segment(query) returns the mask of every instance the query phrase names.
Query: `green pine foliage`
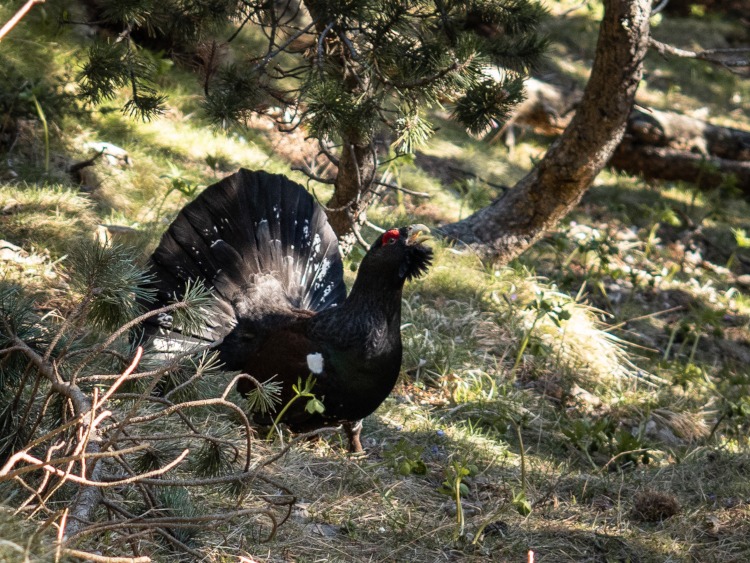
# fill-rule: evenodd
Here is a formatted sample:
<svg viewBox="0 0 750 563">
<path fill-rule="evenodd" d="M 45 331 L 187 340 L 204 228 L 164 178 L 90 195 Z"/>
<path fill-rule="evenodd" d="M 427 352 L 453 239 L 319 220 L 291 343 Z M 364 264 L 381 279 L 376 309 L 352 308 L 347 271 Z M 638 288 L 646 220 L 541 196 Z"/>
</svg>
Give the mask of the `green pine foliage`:
<svg viewBox="0 0 750 563">
<path fill-rule="evenodd" d="M 536 31 L 546 11 L 533 0 L 396 1 L 392 0 L 340 0 L 336 2 L 308 0 L 293 9 L 292 3 L 240 2 L 226 0 L 198 3 L 169 0 L 157 3 L 151 0 L 101 0 L 98 15 L 119 33 L 118 40 L 93 46 L 80 76 L 84 96 L 94 103 L 109 99 L 117 88 L 128 87 L 133 92 L 125 110 L 144 119 L 161 112 L 163 99 L 154 86 L 154 68 L 139 52 L 139 45 L 153 43 L 189 54 L 198 62 L 205 88 L 204 114 L 221 126 L 245 122 L 253 111 L 263 111 L 271 104 L 296 113 L 312 136 L 324 140 L 369 143 L 380 128 L 393 131 L 397 152 L 411 152 L 428 140 L 433 130 L 424 117 L 429 108 L 444 107 L 470 131 L 478 132 L 493 122 L 502 121 L 521 98 L 520 80 L 541 58 L 547 42 Z M 256 40 L 223 51 L 218 47 L 241 36 L 248 29 Z M 486 72 L 493 67 L 502 79 L 494 80 Z M 221 24 L 234 24 L 235 29 L 222 29 Z M 266 40 L 257 41 L 261 30 Z"/>
<path fill-rule="evenodd" d="M 145 287 L 149 278 L 136 264 L 132 252 L 120 246 L 106 246 L 96 243 L 87 244 L 83 243 L 71 251 L 68 267 L 71 288 L 82 295 L 90 296 L 90 303 L 87 309 L 87 325 L 103 330 L 115 330 L 135 316 L 141 309 L 138 303 L 149 299 L 153 292 Z"/>
<path fill-rule="evenodd" d="M 156 349 L 138 350 L 138 324 L 147 314 L 143 305 L 151 299 L 151 292 L 143 288 L 150 278 L 138 267 L 135 255 L 119 246 L 80 243 L 67 259 L 65 276 L 70 293 L 63 309 L 45 306 L 19 286 L 0 284 L 0 467 L 11 469 L 9 474 L 0 475 L 0 488 L 7 503 L 18 505 L 38 486 L 28 503 L 73 503 L 78 486 L 59 475 L 48 476 L 42 469 L 10 457 L 18 454 L 38 456 L 79 475 L 83 468 L 57 459 L 86 452 L 99 456 L 101 470 L 116 480 L 126 474 L 136 482 L 104 492 L 105 502 L 119 507 L 101 519 L 169 520 L 157 536 L 167 541 L 158 550 L 187 549 L 197 541 L 202 515 L 215 510 L 217 514 L 230 513 L 243 486 L 249 486 L 253 479 L 247 475 L 241 479 L 225 478 L 250 465 L 250 435 L 234 421 L 241 409 L 217 396 L 230 391 L 217 354 L 199 342 L 165 354 Z M 183 299 L 166 306 L 176 329 L 202 324 L 214 297 L 200 284 L 188 286 Z M 210 507 L 194 502 L 194 495 L 205 496 L 218 487 L 229 504 Z M 167 473 L 170 481 L 184 479 L 185 487 L 140 483 L 141 477 Z M 91 407 L 98 420 L 89 439 L 87 423 Z M 96 454 L 86 445 L 96 439 Z M 213 485 L 209 478 L 226 479 Z"/>
</svg>

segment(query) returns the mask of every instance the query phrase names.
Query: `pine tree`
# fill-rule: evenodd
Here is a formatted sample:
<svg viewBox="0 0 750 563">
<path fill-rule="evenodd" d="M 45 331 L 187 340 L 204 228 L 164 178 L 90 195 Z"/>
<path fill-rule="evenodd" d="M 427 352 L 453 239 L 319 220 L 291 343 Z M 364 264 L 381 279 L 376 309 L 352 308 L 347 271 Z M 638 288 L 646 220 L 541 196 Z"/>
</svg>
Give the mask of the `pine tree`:
<svg viewBox="0 0 750 563">
<path fill-rule="evenodd" d="M 203 342 L 166 354 L 152 347 L 144 351 L 139 344 L 136 327 L 150 315 L 170 314 L 176 326 L 186 329 L 205 322 L 205 306 L 214 298 L 201 284 L 191 285 L 181 299 L 148 313 L 141 304 L 154 296 L 145 286 L 150 276 L 135 265 L 135 257 L 122 247 L 80 244 L 69 256 L 65 274 L 70 293 L 65 308 L 40 310 L 40 304 L 21 287 L 0 281 L 0 488 L 5 503 L 32 521 L 28 527 L 37 527 L 31 538 L 54 522 L 66 533 L 64 542 L 39 546 L 40 560 L 52 560 L 80 541 L 113 528 L 124 543 L 113 542 L 106 547 L 121 554 L 123 544 L 137 550 L 167 540 L 174 550 L 195 556 L 196 535 L 207 520 L 216 523 L 267 517 L 275 502 L 288 507 L 294 497 L 285 496 L 267 501 L 268 509 L 237 508 L 239 494 L 245 500 L 252 495 L 257 470 L 279 458 L 288 448 L 267 456 L 251 447 L 253 433 L 244 410 L 226 397 L 235 386 L 234 373 L 220 372 L 216 354 Z M 212 514 L 209 507 L 191 504 L 189 491 L 227 501 Z M 254 407 L 267 407 L 273 388 L 259 384 L 254 391 Z M 103 482 L 119 482 L 118 487 L 101 487 Z M 104 503 L 108 510 L 96 510 Z"/>
<path fill-rule="evenodd" d="M 95 103 L 112 97 L 116 88 L 130 86 L 132 96 L 125 109 L 136 117 L 149 118 L 159 113 L 165 101 L 152 82 L 154 68 L 140 46 L 152 42 L 192 56 L 200 71 L 205 93 L 204 111 L 217 125 L 243 123 L 251 113 L 280 105 L 285 116 L 294 115 L 290 125 L 303 127 L 320 142 L 321 151 L 339 169 L 334 180 L 311 177 L 334 185 L 334 195 L 328 203 L 329 218 L 339 236 L 362 224 L 367 207 L 383 186 L 377 182 L 378 157 L 412 152 L 428 140 L 434 129 L 428 118 L 430 108 L 449 108 L 454 118 L 472 132 L 480 132 L 494 122 L 503 121 L 514 104 L 522 98 L 522 78 L 541 58 L 546 40 L 535 31 L 545 12 L 534 0 L 309 0 L 284 2 L 221 0 L 202 2 L 180 0 L 96 0 L 94 18 L 116 29 L 117 39 L 96 42 L 80 75 L 83 95 Z M 253 52 L 233 51 L 230 63 L 227 45 L 248 29 L 261 30 L 266 40 Z M 393 140 L 392 150 L 375 145 L 378 132 Z M 219 39 L 228 22 L 234 25 L 230 38 Z M 491 77 L 487 71 L 493 67 L 500 71 Z"/>
</svg>

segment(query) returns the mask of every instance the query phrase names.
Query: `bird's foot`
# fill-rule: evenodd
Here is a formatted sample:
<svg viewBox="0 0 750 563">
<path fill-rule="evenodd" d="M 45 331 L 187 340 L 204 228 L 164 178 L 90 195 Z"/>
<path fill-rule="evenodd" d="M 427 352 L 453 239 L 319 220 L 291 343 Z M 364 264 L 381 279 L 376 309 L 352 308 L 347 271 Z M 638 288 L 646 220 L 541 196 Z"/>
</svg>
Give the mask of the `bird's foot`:
<svg viewBox="0 0 750 563">
<path fill-rule="evenodd" d="M 342 426 L 344 431 L 345 432 L 349 442 L 349 452 L 353 454 L 364 454 L 364 450 L 362 446 L 360 438 L 362 427 L 362 419 L 354 423 L 348 422 L 344 422 Z"/>
</svg>

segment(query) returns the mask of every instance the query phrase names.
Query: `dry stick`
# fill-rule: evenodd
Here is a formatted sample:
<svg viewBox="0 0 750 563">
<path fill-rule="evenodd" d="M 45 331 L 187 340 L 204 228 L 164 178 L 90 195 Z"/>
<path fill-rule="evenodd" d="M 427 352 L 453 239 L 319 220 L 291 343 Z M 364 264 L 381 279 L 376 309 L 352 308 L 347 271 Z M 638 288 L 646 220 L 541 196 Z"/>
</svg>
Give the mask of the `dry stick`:
<svg viewBox="0 0 750 563">
<path fill-rule="evenodd" d="M 137 409 L 144 400 L 149 400 L 151 393 L 162 376 L 175 366 L 179 365 L 179 359 L 184 355 L 181 355 L 173 360 L 172 364 L 165 367 L 165 369 L 158 369 L 153 371 L 154 376 L 150 384 L 142 393 L 134 395 L 136 400 L 122 421 L 118 423 L 113 436 L 109 437 L 105 445 L 107 447 L 115 443 L 124 429 L 129 424 Z M 197 429 L 192 425 L 186 417 L 179 413 L 179 415 L 190 429 L 196 433 L 198 433 Z"/>
<path fill-rule="evenodd" d="M 181 301 L 156 309 L 152 310 L 137 317 L 126 323 L 109 336 L 106 341 L 95 347 L 89 353 L 76 368 L 71 380 L 75 381 L 82 369 L 97 355 L 105 350 L 118 338 L 127 332 L 132 328 L 153 317 L 165 313 L 187 308 L 189 305 L 185 301 Z"/>
<path fill-rule="evenodd" d="M 94 297 L 94 293 L 89 293 L 79 304 L 71 314 L 67 317 L 49 345 L 43 358 L 44 361 L 48 361 L 54 349 L 57 345 L 64 334 L 73 323 L 77 321 L 79 317 L 82 317 L 84 312 Z"/>
<path fill-rule="evenodd" d="M 628 451 L 621 452 L 613 457 L 603 466 L 602 466 L 601 470 L 604 471 L 614 462 L 621 457 L 631 454 L 639 455 L 645 453 L 649 452 L 651 448 L 642 448 L 638 449 Z"/>
<path fill-rule="evenodd" d="M 186 457 L 190 450 L 186 449 L 170 463 L 158 469 L 131 477 L 113 481 L 104 480 L 100 481 L 80 477 L 63 471 L 47 463 L 24 452 L 20 452 L 19 459 L 27 462 L 33 464 L 33 469 L 42 469 L 47 472 L 52 473 L 61 477 L 65 477 L 70 481 L 87 486 L 84 492 L 90 488 L 111 488 L 133 483 L 140 480 L 141 477 L 146 479 L 160 475 L 168 471 L 180 463 Z M 155 480 L 158 484 L 161 481 Z M 27 467 L 21 469 L 30 469 Z"/>
<path fill-rule="evenodd" d="M 124 522 L 104 522 L 94 524 L 80 531 L 78 535 L 98 533 L 102 531 L 129 528 L 156 528 L 165 526 L 175 528 L 193 528 L 199 523 L 211 522 L 227 520 L 240 516 L 264 514 L 268 516 L 275 524 L 275 520 L 267 510 L 260 510 L 256 508 L 250 508 L 227 512 L 221 512 L 197 516 L 184 517 L 172 516 L 147 518 L 135 516 Z"/>
<path fill-rule="evenodd" d="M 57 542 L 55 559 L 55 563 L 59 563 L 59 559 L 60 560 L 63 542 L 63 536 L 69 512 L 69 509 L 66 507 L 62 512 L 60 523 L 59 528 L 58 526 Z M 54 521 L 51 522 L 54 523 Z"/>
<path fill-rule="evenodd" d="M 174 394 L 188 386 L 205 375 L 205 371 L 199 369 L 203 363 L 209 361 L 206 352 L 219 346 L 223 342 L 224 338 L 223 337 L 210 344 L 208 349 L 202 349 L 201 356 L 198 366 L 196 366 L 196 373 L 188 379 L 175 387 L 165 394 L 164 393 L 164 398 L 169 399 Z M 199 355 L 196 350 L 192 355 Z M 218 353 L 214 352 L 215 356 Z"/>
<path fill-rule="evenodd" d="M 45 0 L 28 0 L 24 5 L 0 30 L 0 41 L 4 38 L 6 34 L 14 28 L 18 23 L 29 11 L 35 4 L 40 4 L 45 2 Z"/>
<path fill-rule="evenodd" d="M 34 378 L 34 383 L 30 394 L 27 395 L 27 402 L 22 414 L 16 427 L 21 428 L 28 429 L 29 418 L 32 414 L 32 410 L 37 398 L 37 394 L 41 385 L 42 379 L 38 374 Z M 14 399 L 14 405 L 11 412 L 17 412 L 24 393 L 27 389 L 26 383 L 30 374 L 31 368 L 31 364 L 27 363 L 22 379 L 18 387 L 18 390 Z M 36 424 L 27 435 L 33 436 L 36 429 Z"/>
<path fill-rule="evenodd" d="M 658 316 L 683 309 L 685 307 L 680 305 L 660 311 L 652 313 L 631 318 L 621 322 L 615 325 L 610 326 L 602 330 L 602 332 L 609 332 L 617 329 L 629 323 L 634 321 L 641 320 Z"/>
<path fill-rule="evenodd" d="M 22 348 L 22 351 L 26 356 L 37 368 L 40 373 L 50 380 L 53 389 L 70 400 L 73 405 L 74 412 L 81 423 L 88 427 L 85 420 L 86 416 L 92 409 L 92 404 L 89 398 L 74 384 L 63 383 L 52 366 L 18 337 L 14 335 L 13 340 L 14 345 Z M 24 452 L 19 452 L 25 455 L 20 459 L 39 465 L 44 470 L 78 483 L 89 486 L 79 491 L 71 511 L 72 520 L 70 524 L 73 530 L 80 526 L 80 522 L 87 520 L 87 516 L 100 499 L 100 494 L 97 488 L 100 471 L 100 465 L 93 463 L 91 469 L 91 479 L 82 479 L 70 476 L 70 474 L 49 466 Z M 94 432 L 95 441 L 86 447 L 92 453 L 100 452 L 99 433 Z M 136 358 L 127 371 L 133 372 L 141 355 L 137 353 Z M 94 416 L 92 411 L 92 421 L 96 423 Z M 122 380 L 115 383 L 120 384 Z"/>
<path fill-rule="evenodd" d="M 298 435 L 276 454 L 266 459 L 261 463 L 255 466 L 250 470 L 214 477 L 195 479 L 157 479 L 145 478 L 138 481 L 145 485 L 169 486 L 178 487 L 206 486 L 225 484 L 245 481 L 257 477 L 259 470 L 274 462 L 285 455 L 293 446 L 306 439 L 323 434 L 336 432 L 339 429 L 330 427 L 325 427 L 310 432 Z M 105 476 L 105 481 L 109 478 Z"/>
<path fill-rule="evenodd" d="M 71 511 L 72 519 L 69 526 L 66 530 L 66 536 L 75 532 L 89 519 L 90 515 L 102 498 L 101 492 L 96 484 L 100 483 L 101 471 L 101 465 L 94 460 L 90 470 L 90 485 L 80 490 L 74 501 Z M 143 349 L 139 347 L 132 363 L 125 371 L 121 379 L 116 380 L 110 389 L 105 395 L 103 400 L 108 399 L 117 387 L 123 383 L 129 374 L 134 371 L 141 359 Z M 101 439 L 98 431 L 95 436 L 96 442 L 90 448 L 96 452 L 100 451 L 101 445 Z M 92 419 L 93 417 L 93 409 L 99 406 L 96 401 L 92 408 Z M 180 463 L 177 459 L 174 464 Z M 85 472 L 81 476 L 85 478 Z M 187 455 L 187 450 L 183 453 Z"/>
<path fill-rule="evenodd" d="M 37 512 L 46 508 L 46 504 L 52 497 L 65 483 L 66 479 L 59 479 L 58 482 L 49 487 L 48 484 L 52 479 L 53 476 L 49 473 L 43 473 L 42 483 L 37 488 L 39 495 L 39 504 L 28 517 L 30 519 L 34 517 Z M 49 448 L 45 461 L 49 463 L 53 461 L 52 457 L 54 450 L 64 447 L 66 443 L 62 442 L 57 445 Z M 66 474 L 72 471 L 75 461 L 70 459 L 67 463 Z M 69 510 L 66 506 L 64 510 L 63 519 L 67 521 L 67 515 Z M 42 491 L 46 491 L 43 497 L 41 495 Z M 31 498 L 27 500 L 30 502 Z"/>
<path fill-rule="evenodd" d="M 64 464 L 71 462 L 80 461 L 82 457 L 86 459 L 95 459 L 108 458 L 137 452 L 148 448 L 150 445 L 146 443 L 118 450 L 107 452 L 85 452 L 82 454 L 71 455 L 59 458 L 51 459 L 41 462 L 42 464 L 52 466 Z M 12 470 L 12 465 L 20 461 L 26 461 L 27 451 L 22 451 L 13 455 L 0 473 L 0 482 L 37 470 L 38 466 L 26 466 Z"/>
<path fill-rule="evenodd" d="M 149 563 L 153 560 L 148 556 L 134 557 L 109 557 L 100 555 L 93 553 L 68 548 L 64 548 L 62 552 L 64 555 L 81 559 L 92 561 L 96 563 Z"/>
<path fill-rule="evenodd" d="M 180 367 L 180 361 L 184 358 L 197 355 L 209 350 L 213 350 L 217 346 L 223 342 L 223 337 L 204 346 L 200 346 L 172 355 L 169 363 L 150 371 L 133 374 L 129 375 L 129 381 L 146 378 L 157 375 L 163 375 L 171 371 Z M 78 382 L 104 381 L 120 379 L 121 374 L 94 374 L 96 375 L 84 376 L 77 379 Z M 112 353 L 113 351 L 107 350 L 103 350 L 99 353 Z"/>
</svg>

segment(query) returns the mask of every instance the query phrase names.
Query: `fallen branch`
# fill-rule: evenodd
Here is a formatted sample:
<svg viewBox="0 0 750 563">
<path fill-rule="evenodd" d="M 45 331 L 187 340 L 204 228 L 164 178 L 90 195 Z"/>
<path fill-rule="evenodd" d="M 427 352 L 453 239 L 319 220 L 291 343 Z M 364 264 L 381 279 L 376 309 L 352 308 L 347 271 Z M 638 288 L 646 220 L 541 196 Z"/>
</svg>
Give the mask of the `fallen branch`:
<svg viewBox="0 0 750 563">
<path fill-rule="evenodd" d="M 682 114 L 645 108 L 634 108 L 628 117 L 625 135 L 608 163 L 612 167 L 633 174 L 641 174 L 650 179 L 679 180 L 694 183 L 702 188 L 712 188 L 725 183 L 728 176 L 733 175 L 739 188 L 750 196 L 750 131 L 716 125 Z M 511 125 L 516 124 L 531 128 L 535 133 L 547 136 L 558 136 L 570 122 L 575 114 L 582 93 L 531 78 L 526 85 L 526 100 L 518 106 L 506 125 L 492 136 L 490 142 L 495 142 Z"/>
</svg>

